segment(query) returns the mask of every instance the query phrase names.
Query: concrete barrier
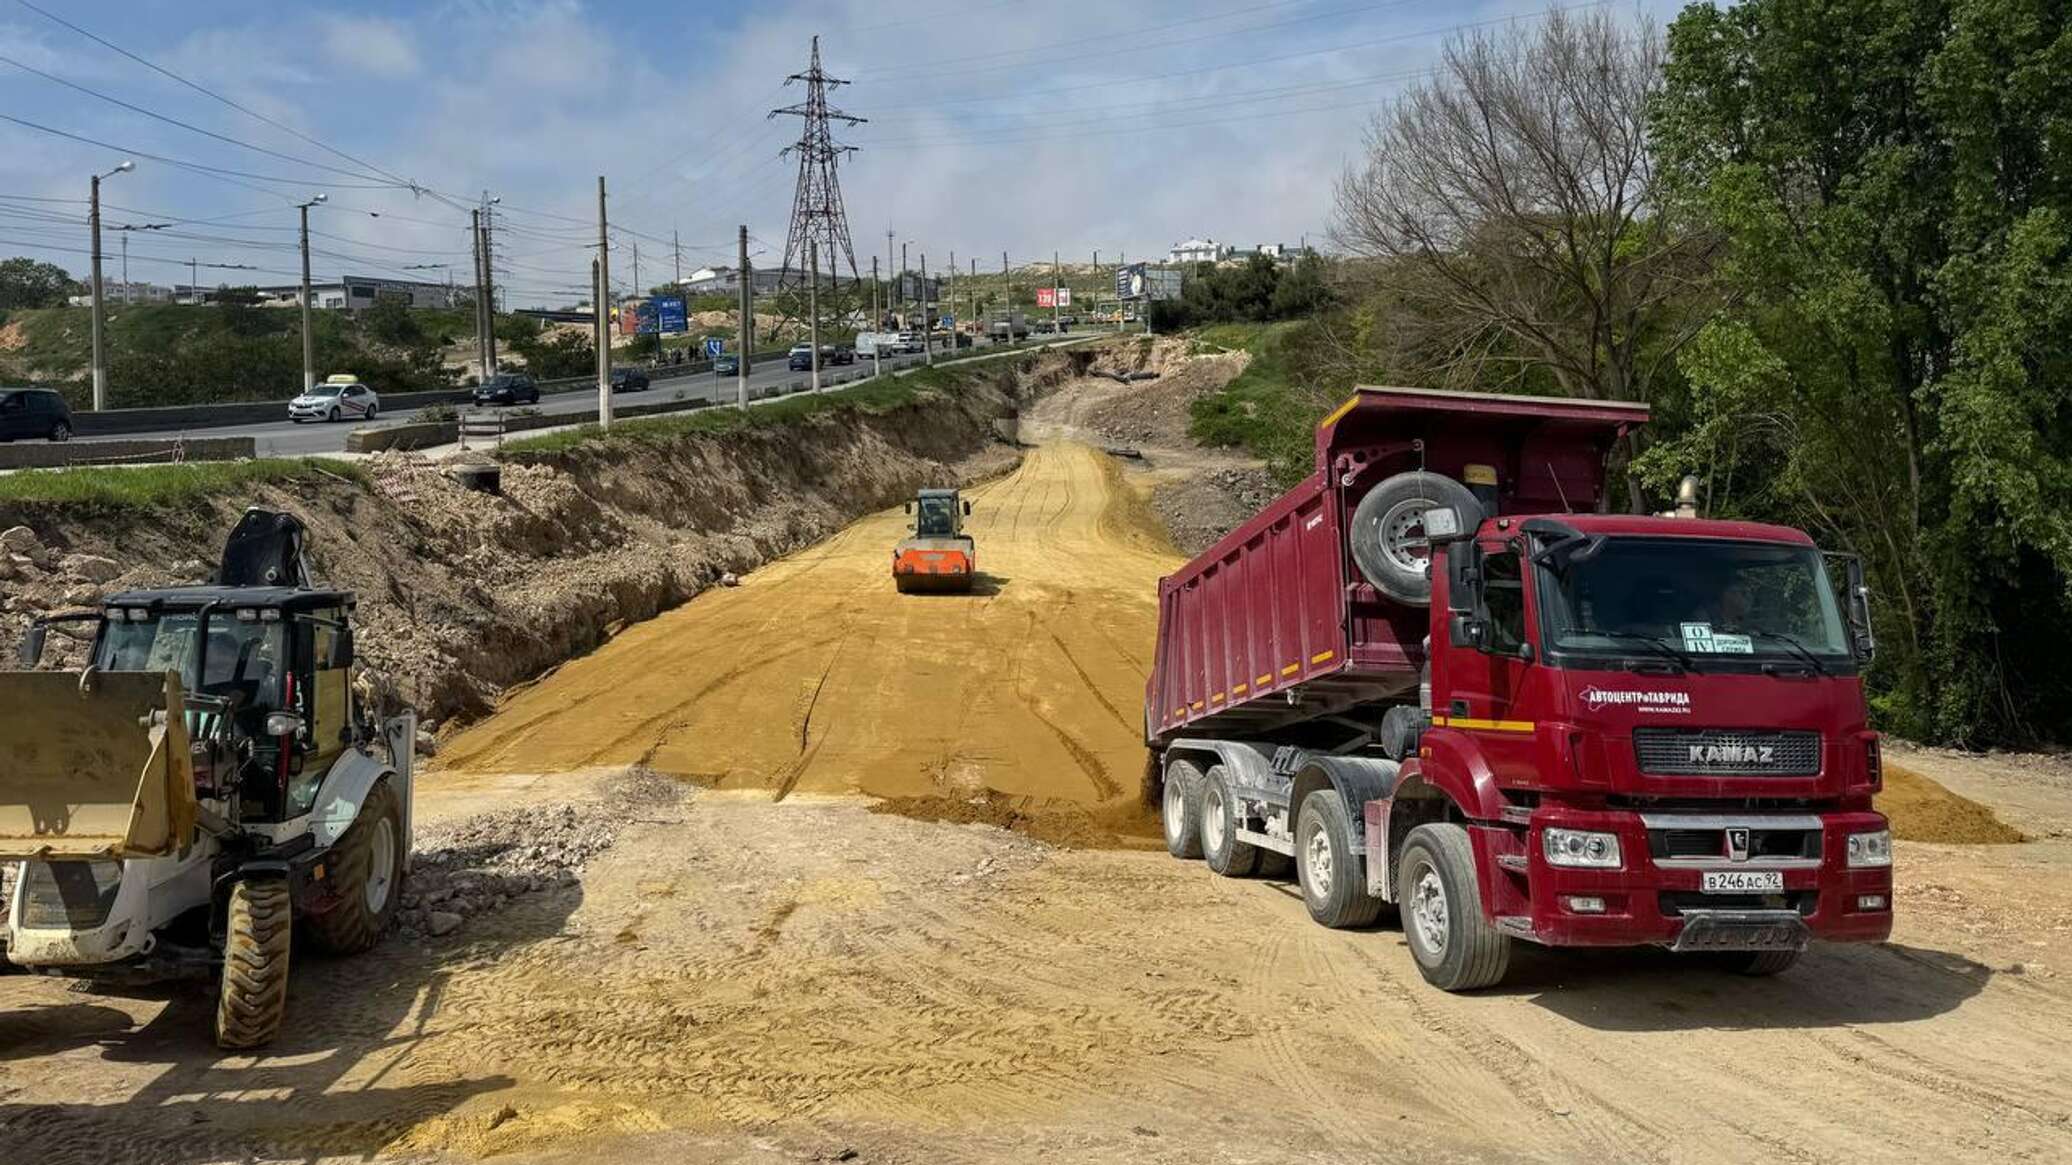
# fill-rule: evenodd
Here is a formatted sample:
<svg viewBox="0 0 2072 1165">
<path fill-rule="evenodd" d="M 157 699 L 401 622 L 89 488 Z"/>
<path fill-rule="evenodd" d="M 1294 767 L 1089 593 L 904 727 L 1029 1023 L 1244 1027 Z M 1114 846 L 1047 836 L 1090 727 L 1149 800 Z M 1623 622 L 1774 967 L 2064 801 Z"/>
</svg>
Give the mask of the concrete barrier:
<svg viewBox="0 0 2072 1165">
<path fill-rule="evenodd" d="M 256 454 L 256 440 L 252 436 L 137 440 L 85 440 L 60 443 L 0 443 L 0 468 L 51 468 L 181 461 L 222 461 L 253 458 Z"/>
</svg>

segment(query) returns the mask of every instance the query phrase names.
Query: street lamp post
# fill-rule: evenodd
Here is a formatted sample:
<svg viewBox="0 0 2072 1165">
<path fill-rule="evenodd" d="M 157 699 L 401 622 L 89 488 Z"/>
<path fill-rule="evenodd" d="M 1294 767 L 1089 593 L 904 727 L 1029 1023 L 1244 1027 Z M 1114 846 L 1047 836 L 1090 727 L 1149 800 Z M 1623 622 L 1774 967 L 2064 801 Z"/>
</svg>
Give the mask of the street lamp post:
<svg viewBox="0 0 2072 1165">
<path fill-rule="evenodd" d="M 104 294 L 102 268 L 100 185 L 104 178 L 134 170 L 135 162 L 124 160 L 108 173 L 92 175 L 90 187 L 91 285 L 92 300 L 91 323 L 92 409 L 99 411 L 106 408 L 107 370 L 104 334 Z"/>
<path fill-rule="evenodd" d="M 297 205 L 300 216 L 301 282 L 300 293 L 304 394 L 312 393 L 316 384 L 313 345 L 310 260 L 308 212 L 311 207 L 328 201 L 325 194 L 316 194 L 308 201 Z"/>
</svg>

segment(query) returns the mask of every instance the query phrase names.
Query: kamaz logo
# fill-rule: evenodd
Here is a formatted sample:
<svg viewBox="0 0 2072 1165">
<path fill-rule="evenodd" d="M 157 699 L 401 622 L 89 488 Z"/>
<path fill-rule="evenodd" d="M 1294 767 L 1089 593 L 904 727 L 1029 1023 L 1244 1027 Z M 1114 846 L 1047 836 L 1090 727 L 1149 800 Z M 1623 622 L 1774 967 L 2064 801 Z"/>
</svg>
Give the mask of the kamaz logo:
<svg viewBox="0 0 2072 1165">
<path fill-rule="evenodd" d="M 1689 764 L 1716 765 L 1731 764 L 1742 765 L 1769 765 L 1774 763 L 1774 746 L 1763 745 L 1716 744 L 1695 744 L 1689 746 Z"/>
</svg>

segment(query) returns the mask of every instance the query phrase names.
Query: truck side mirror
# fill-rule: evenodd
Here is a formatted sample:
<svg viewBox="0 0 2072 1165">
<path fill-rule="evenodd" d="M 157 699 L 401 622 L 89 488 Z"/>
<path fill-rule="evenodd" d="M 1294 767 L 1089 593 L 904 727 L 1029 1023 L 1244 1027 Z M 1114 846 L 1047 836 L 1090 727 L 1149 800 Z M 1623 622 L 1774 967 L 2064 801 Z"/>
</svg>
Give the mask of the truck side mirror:
<svg viewBox="0 0 2072 1165">
<path fill-rule="evenodd" d="M 971 503 L 967 500 L 962 502 L 962 508 L 964 516 L 970 516 L 972 512 Z"/>
<path fill-rule="evenodd" d="M 352 666 L 355 660 L 355 649 L 353 628 L 349 626 L 343 626 L 337 631 L 332 654 L 331 667 L 336 668 L 347 668 Z"/>
<path fill-rule="evenodd" d="M 20 666 L 25 670 L 34 668 L 42 656 L 47 636 L 47 625 L 40 620 L 31 623 L 20 646 L 19 657 Z"/>
<path fill-rule="evenodd" d="M 1869 599 L 1870 592 L 1866 583 L 1861 559 L 1855 555 L 1830 554 L 1829 557 L 1842 559 L 1845 570 L 1845 615 L 1849 623 L 1853 652 L 1861 662 L 1868 663 L 1874 658 L 1876 645 L 1872 626 Z"/>
<path fill-rule="evenodd" d="M 1462 541 L 1445 545 L 1444 551 L 1448 585 L 1448 611 L 1459 614 L 1471 614 L 1479 610 L 1481 604 L 1482 554 L 1479 546 L 1471 541 Z"/>
</svg>

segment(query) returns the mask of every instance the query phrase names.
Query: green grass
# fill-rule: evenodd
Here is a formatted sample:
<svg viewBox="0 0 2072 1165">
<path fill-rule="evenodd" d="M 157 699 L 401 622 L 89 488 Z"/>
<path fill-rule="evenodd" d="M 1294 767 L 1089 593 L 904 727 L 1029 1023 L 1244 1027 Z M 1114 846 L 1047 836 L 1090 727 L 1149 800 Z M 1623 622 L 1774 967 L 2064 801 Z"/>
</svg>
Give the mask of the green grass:
<svg viewBox="0 0 2072 1165">
<path fill-rule="evenodd" d="M 1245 371 L 1222 390 L 1199 398 L 1192 406 L 1190 432 L 1201 443 L 1242 449 L 1265 460 L 1276 481 L 1288 486 L 1308 475 L 1314 469 L 1314 431 L 1321 418 L 1348 392 L 1298 375 L 1294 370 L 1311 324 L 1305 320 L 1271 324 L 1236 324 L 1205 327 L 1191 334 L 1195 351 L 1247 350 L 1252 358 Z"/>
<path fill-rule="evenodd" d="M 29 470 L 0 475 L 0 502 L 63 504 L 98 509 L 139 509 L 179 505 L 257 485 L 314 479 L 328 475 L 360 482 L 368 480 L 365 469 L 357 463 L 312 459 L 261 459 L 230 462 L 209 462 L 117 468 L 102 467 Z"/>
</svg>

